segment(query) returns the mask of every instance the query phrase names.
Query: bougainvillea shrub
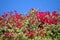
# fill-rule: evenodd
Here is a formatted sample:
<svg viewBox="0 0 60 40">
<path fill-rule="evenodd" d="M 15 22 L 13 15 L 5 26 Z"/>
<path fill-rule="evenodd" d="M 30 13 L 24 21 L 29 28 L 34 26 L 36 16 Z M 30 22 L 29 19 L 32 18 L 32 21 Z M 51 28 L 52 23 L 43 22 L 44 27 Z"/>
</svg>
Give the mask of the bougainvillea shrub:
<svg viewBox="0 0 60 40">
<path fill-rule="evenodd" d="M 33 9 L 31 9 L 29 13 L 29 15 L 23 16 L 22 14 L 18 14 L 17 11 L 11 12 L 13 11 L 9 12 L 9 13 L 8 15 L 5 11 L 4 14 L 5 15 L 0 16 L 0 40 L 60 40 L 60 14 L 55 11 L 51 13 L 49 12 L 40 12 Z M 15 13 L 14 15 L 12 14 Z"/>
</svg>

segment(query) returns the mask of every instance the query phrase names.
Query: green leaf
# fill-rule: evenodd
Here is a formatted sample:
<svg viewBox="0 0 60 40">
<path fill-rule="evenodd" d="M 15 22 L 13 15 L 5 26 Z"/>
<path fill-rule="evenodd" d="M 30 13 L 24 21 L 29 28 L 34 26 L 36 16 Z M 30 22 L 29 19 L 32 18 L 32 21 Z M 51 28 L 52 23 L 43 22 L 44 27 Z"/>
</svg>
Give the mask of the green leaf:
<svg viewBox="0 0 60 40">
<path fill-rule="evenodd" d="M 60 16 L 59 15 L 58 20 L 60 20 Z"/>
</svg>

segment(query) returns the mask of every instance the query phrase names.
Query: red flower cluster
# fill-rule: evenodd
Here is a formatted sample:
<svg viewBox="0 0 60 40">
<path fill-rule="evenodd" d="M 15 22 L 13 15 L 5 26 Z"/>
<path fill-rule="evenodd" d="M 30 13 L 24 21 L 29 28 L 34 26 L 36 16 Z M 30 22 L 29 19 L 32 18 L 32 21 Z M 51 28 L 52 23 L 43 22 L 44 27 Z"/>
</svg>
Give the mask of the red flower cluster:
<svg viewBox="0 0 60 40">
<path fill-rule="evenodd" d="M 8 14 L 4 12 L 4 15 L 0 17 L 0 28 L 1 28 L 0 33 L 2 35 L 3 33 L 4 37 L 6 37 L 6 38 L 13 38 L 13 37 L 18 38 L 18 37 L 20 38 L 19 36 L 21 35 L 20 33 L 21 33 L 26 36 L 25 37 L 30 38 L 32 37 L 32 38 L 35 38 L 35 35 L 36 37 L 42 36 L 43 37 L 47 36 L 47 33 L 50 31 L 52 33 L 51 31 L 54 28 L 53 26 L 55 26 L 57 25 L 60 24 L 60 20 L 58 20 L 58 17 L 60 17 L 60 14 L 57 14 L 57 12 L 54 11 L 54 12 L 50 13 L 50 12 L 39 12 L 34 10 L 34 9 L 30 10 L 30 12 L 31 14 L 27 15 L 27 16 L 24 16 L 22 14 L 18 14 L 16 10 L 14 11 L 15 14 L 13 15 L 13 12 L 11 11 L 9 15 Z M 16 34 L 16 37 L 15 37 L 15 34 Z M 23 36 L 21 36 L 21 39 Z M 3 31 L 2 29 L 4 29 Z M 53 25 L 50 25 L 53 24 Z M 48 35 L 51 36 L 48 34 Z M 33 14 L 34 13 L 34 14 Z M 52 26 L 52 27 L 51 26 Z M 56 27 L 57 28 L 57 27 Z M 52 28 L 52 29 L 51 28 Z M 58 32 L 57 32 L 58 33 Z M 14 39 L 15 40 L 15 39 Z M 34 39 L 35 40 L 35 39 Z"/>
<path fill-rule="evenodd" d="M 45 30 L 42 28 L 38 28 L 37 32 L 38 31 L 39 32 L 37 36 L 40 36 L 38 35 L 45 37 L 46 37 L 46 34 L 49 30 L 46 30 L 46 33 L 43 32 Z"/>
<path fill-rule="evenodd" d="M 36 32 L 30 31 L 28 31 L 27 34 L 28 37 L 34 37 L 35 33 Z"/>
<path fill-rule="evenodd" d="M 4 37 L 10 37 L 10 33 L 9 32 L 5 32 L 7 33 L 4 33 Z"/>
<path fill-rule="evenodd" d="M 6 18 L 8 14 L 4 12 L 4 16 L 2 17 Z"/>
<path fill-rule="evenodd" d="M 44 23 L 53 24 L 58 24 L 59 21 L 60 23 L 60 20 L 57 19 L 58 15 L 59 17 L 60 15 L 58 14 L 54 11 L 54 13 L 53 11 L 51 15 L 50 12 L 36 12 L 36 19 L 40 21 L 40 22 L 44 24 Z"/>
<path fill-rule="evenodd" d="M 35 22 L 36 21 L 32 20 L 31 19 L 30 24 L 34 24 Z"/>
</svg>

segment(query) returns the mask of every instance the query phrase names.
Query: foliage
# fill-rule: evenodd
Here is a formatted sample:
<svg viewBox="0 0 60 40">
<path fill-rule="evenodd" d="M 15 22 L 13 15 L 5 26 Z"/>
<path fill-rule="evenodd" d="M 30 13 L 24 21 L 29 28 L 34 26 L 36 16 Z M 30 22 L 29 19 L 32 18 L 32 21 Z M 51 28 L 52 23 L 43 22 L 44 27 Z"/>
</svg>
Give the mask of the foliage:
<svg viewBox="0 0 60 40">
<path fill-rule="evenodd" d="M 15 15 L 13 15 L 13 12 L 10 12 L 10 14 L 8 14 L 4 12 L 4 15 L 0 17 L 0 40 L 60 40 L 60 14 L 56 14 L 58 13 L 56 11 L 52 12 L 52 14 L 49 12 L 40 12 L 33 9 L 31 9 L 30 12 L 30 14 L 25 16 L 21 15 L 23 14 L 18 14 L 17 11 L 14 11 Z"/>
</svg>

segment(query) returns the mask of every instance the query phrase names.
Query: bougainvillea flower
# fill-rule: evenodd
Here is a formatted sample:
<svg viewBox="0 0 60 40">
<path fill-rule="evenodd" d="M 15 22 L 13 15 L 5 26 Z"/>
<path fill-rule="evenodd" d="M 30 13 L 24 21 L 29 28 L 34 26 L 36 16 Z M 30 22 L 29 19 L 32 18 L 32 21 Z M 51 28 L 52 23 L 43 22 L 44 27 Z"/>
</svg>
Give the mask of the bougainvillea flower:
<svg viewBox="0 0 60 40">
<path fill-rule="evenodd" d="M 5 32 L 7 33 L 4 33 L 4 37 L 10 37 L 10 33 L 9 32 Z"/>
<path fill-rule="evenodd" d="M 27 18 L 25 19 L 27 19 L 31 16 L 29 15 L 25 17 Z"/>
<path fill-rule="evenodd" d="M 10 17 L 13 18 L 14 18 L 13 13 L 14 12 L 10 11 Z"/>
<path fill-rule="evenodd" d="M 22 27 L 22 23 L 17 22 L 16 25 L 19 29 L 20 28 Z"/>
<path fill-rule="evenodd" d="M 41 37 L 44 33 L 43 32 L 43 28 L 38 28 L 38 30 L 37 30 L 39 34 L 38 37 L 40 35 Z"/>
<path fill-rule="evenodd" d="M 44 23 L 48 23 L 48 18 L 44 18 Z"/>
<path fill-rule="evenodd" d="M 60 33 L 60 14 L 57 14 L 57 12 L 54 11 L 54 12 L 50 13 L 50 12 L 39 12 L 39 11 L 35 11 L 35 9 L 31 9 L 31 11 L 29 15 L 23 16 L 22 14 L 18 14 L 16 10 L 13 12 L 11 11 L 9 15 L 7 15 L 7 13 L 4 13 L 4 15 L 3 16 L 0 16 L 0 37 L 2 38 L 0 40 L 4 40 L 7 39 L 8 40 L 8 39 L 11 39 L 11 40 L 20 40 L 21 39 L 21 40 L 29 40 L 30 38 L 31 40 L 44 40 L 45 39 L 45 40 L 49 40 L 51 38 L 52 40 L 54 39 L 55 40 L 55 39 L 60 39 L 58 36 L 59 36 L 59 33 Z M 31 15 L 31 14 L 34 14 L 34 15 Z M 53 35 L 51 35 L 51 32 Z M 13 13 L 15 13 L 14 15 Z M 58 34 L 57 36 L 56 34 Z M 50 37 L 53 36 L 53 37 Z M 57 37 L 57 38 L 54 38 Z M 55 33 L 57 33 L 55 34 Z M 3 36 L 2 36 L 3 35 Z M 41 38 L 41 39 L 40 39 Z M 53 39 L 52 38 L 53 38 Z"/>
<path fill-rule="evenodd" d="M 35 22 L 36 21 L 32 20 L 31 19 L 30 24 L 34 24 Z"/>
<path fill-rule="evenodd" d="M 30 37 L 34 37 L 35 33 L 36 32 L 30 31 L 28 31 L 27 36 Z"/>
<path fill-rule="evenodd" d="M 5 23 L 6 25 L 8 22 L 8 20 L 6 20 Z"/>
<path fill-rule="evenodd" d="M 40 19 L 39 11 L 38 13 L 37 11 L 35 17 L 36 15 L 36 19 Z"/>
<path fill-rule="evenodd" d="M 58 15 L 55 10 L 53 13 L 52 11 L 52 16 L 53 16 L 57 17 Z"/>
<path fill-rule="evenodd" d="M 22 22 L 23 18 L 23 15 L 21 14 L 20 13 L 19 18 Z"/>
<path fill-rule="evenodd" d="M 16 15 L 17 20 L 19 16 L 17 12 Z"/>
<path fill-rule="evenodd" d="M 5 26 L 5 23 L 3 23 L 1 24 L 2 28 Z"/>
<path fill-rule="evenodd" d="M 30 11 L 30 12 L 34 12 L 34 8 L 33 7 Z"/>
<path fill-rule="evenodd" d="M 4 13 L 4 17 L 3 15 L 4 18 L 7 17 L 8 14 L 5 12 Z"/>
<path fill-rule="evenodd" d="M 42 28 L 38 28 L 37 31 L 42 31 L 44 29 Z"/>
<path fill-rule="evenodd" d="M 4 18 L 0 17 L 0 21 Z"/>
</svg>

